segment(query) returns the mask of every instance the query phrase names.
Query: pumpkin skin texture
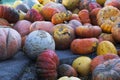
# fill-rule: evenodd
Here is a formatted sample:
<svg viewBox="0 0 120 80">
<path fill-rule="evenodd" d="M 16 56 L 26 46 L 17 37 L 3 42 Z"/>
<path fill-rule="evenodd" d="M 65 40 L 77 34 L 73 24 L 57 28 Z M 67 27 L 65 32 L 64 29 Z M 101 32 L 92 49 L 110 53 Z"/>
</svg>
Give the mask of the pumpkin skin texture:
<svg viewBox="0 0 120 80">
<path fill-rule="evenodd" d="M 120 43 L 120 35 L 119 37 L 120 31 L 120 23 L 116 24 L 116 26 L 112 28 L 111 33 L 112 31 L 112 36 L 115 41 L 115 42 Z"/>
<path fill-rule="evenodd" d="M 72 1 L 66 0 L 62 0 L 62 3 L 67 9 L 72 10 L 78 6 L 80 1 L 78 0 L 70 0 Z"/>
<path fill-rule="evenodd" d="M 74 29 L 74 32 L 75 30 L 78 26 L 82 26 L 82 23 L 80 21 L 73 19 L 75 20 L 70 20 L 68 24 L 70 26 Z"/>
<path fill-rule="evenodd" d="M 58 69 L 58 73 L 59 77 L 66 76 L 70 77 L 71 76 L 77 77 L 77 73 L 75 69 L 70 65 L 66 64 L 62 64 L 60 65 L 59 65 Z"/>
<path fill-rule="evenodd" d="M 119 73 L 120 75 L 120 59 L 113 59 L 111 60 L 105 61 L 105 62 L 97 66 L 92 73 L 92 80 L 119 80 L 120 78 Z"/>
<path fill-rule="evenodd" d="M 99 11 L 97 15 L 98 25 L 100 25 L 100 26 L 104 32 L 109 32 L 110 33 L 113 26 L 114 28 L 115 24 L 116 23 L 120 21 L 120 11 L 116 8 L 112 6 L 107 6 L 105 7 L 100 10 Z"/>
<path fill-rule="evenodd" d="M 0 25 L 5 26 L 10 26 L 10 24 L 6 19 L 0 18 Z"/>
<path fill-rule="evenodd" d="M 102 55 L 96 56 L 96 57 L 92 59 L 91 66 L 91 71 L 93 71 L 96 67 L 97 66 L 100 64 L 104 63 L 106 61 L 111 59 L 115 59 L 120 58 L 118 55 L 110 53 L 106 53 L 108 54 Z"/>
<path fill-rule="evenodd" d="M 53 2 L 50 2 L 48 3 L 42 8 L 41 13 L 45 19 L 45 20 L 49 20 L 50 21 L 53 15 L 57 13 L 66 11 L 65 7 L 61 4 Z"/>
<path fill-rule="evenodd" d="M 16 53 L 21 47 L 21 37 L 19 33 L 15 30 L 11 28 L 0 28 L 0 36 L 1 34 L 0 39 L 0 60 L 5 60 L 14 56 Z"/>
<path fill-rule="evenodd" d="M 85 56 L 81 56 L 77 58 L 73 61 L 72 66 L 81 76 L 87 76 L 90 72 L 90 64 L 92 60 L 91 59 L 91 58 Z"/>
<path fill-rule="evenodd" d="M 71 51 L 75 54 L 89 54 L 95 51 L 98 43 L 98 39 L 96 38 L 87 38 L 83 39 L 74 39 L 71 44 Z"/>
<path fill-rule="evenodd" d="M 30 32 L 37 30 L 43 30 L 51 34 L 52 30 L 52 29 L 54 25 L 52 22 L 48 21 L 36 21 L 32 23 L 30 27 Z"/>
<path fill-rule="evenodd" d="M 46 50 L 44 51 L 38 56 L 36 64 L 36 68 L 38 76 L 39 78 L 40 76 L 40 80 L 56 80 L 57 76 L 57 70 L 59 63 L 59 59 L 56 53 L 54 52 L 56 51 L 50 50 Z"/>
<path fill-rule="evenodd" d="M 99 42 L 104 41 L 109 41 L 113 43 L 114 44 L 116 44 L 115 40 L 113 39 L 112 34 L 105 33 L 101 33 L 99 37 L 98 36 Z"/>
<path fill-rule="evenodd" d="M 105 4 L 103 5 L 106 6 L 113 6 L 119 9 L 120 11 L 120 0 L 106 0 Z"/>
<path fill-rule="evenodd" d="M 32 24 L 30 21 L 26 20 L 21 20 L 17 22 L 16 23 L 13 27 L 13 28 L 19 32 L 22 37 L 23 37 L 29 34 L 30 32 L 29 28 L 30 28 L 31 23 Z"/>
<path fill-rule="evenodd" d="M 102 41 L 98 44 L 97 51 L 97 55 L 103 55 L 109 53 L 117 54 L 117 52 L 116 48 L 112 42 L 108 41 Z"/>
<path fill-rule="evenodd" d="M 98 13 L 101 8 L 97 8 L 93 9 L 90 13 L 91 24 L 94 25 L 98 25 L 97 19 L 97 15 Z"/>
<path fill-rule="evenodd" d="M 69 21 L 71 19 L 72 15 L 73 14 L 69 11 L 65 11 L 67 12 L 60 12 L 53 15 L 51 20 L 53 24 L 59 24 L 64 22 L 65 21 Z"/>
<path fill-rule="evenodd" d="M 71 43 L 75 37 L 74 31 L 72 27 L 71 27 L 66 24 L 58 24 L 54 26 L 52 31 L 52 35 L 55 41 L 56 49 L 63 50 L 68 49 L 69 48 Z"/>
<path fill-rule="evenodd" d="M 79 17 L 82 23 L 83 24 L 87 23 L 91 23 L 89 12 L 87 9 L 82 9 L 84 10 L 80 10 L 78 14 Z"/>
<path fill-rule="evenodd" d="M 89 25 L 87 26 L 80 26 L 76 27 L 75 32 L 77 36 L 78 37 L 83 38 L 87 38 L 98 37 L 102 32 L 101 28 L 98 26 L 93 26 Z"/>
<path fill-rule="evenodd" d="M 69 76 L 65 76 L 61 77 L 57 80 L 82 80 L 77 77 L 72 77 L 74 76 L 68 77 Z"/>
<path fill-rule="evenodd" d="M 97 4 L 95 0 L 80 0 L 79 7 L 80 10 L 85 9 L 90 10 L 88 11 L 92 11 L 92 9 L 99 8 L 101 7 L 98 3 Z"/>
<path fill-rule="evenodd" d="M 17 10 L 11 7 L 0 5 L 0 18 L 4 18 L 5 19 L 10 23 L 14 23 L 18 21 L 19 19 L 19 14 Z"/>
<path fill-rule="evenodd" d="M 39 54 L 43 51 L 47 49 L 54 50 L 55 50 L 55 43 L 53 38 L 48 32 L 41 30 L 37 30 L 32 32 L 26 37 L 24 48 L 24 50 L 27 56 L 31 59 L 35 60 Z"/>
<path fill-rule="evenodd" d="M 42 15 L 34 9 L 29 9 L 31 10 L 28 10 L 25 16 L 25 19 L 28 20 L 32 22 L 37 21 L 43 21 L 44 19 Z"/>
</svg>

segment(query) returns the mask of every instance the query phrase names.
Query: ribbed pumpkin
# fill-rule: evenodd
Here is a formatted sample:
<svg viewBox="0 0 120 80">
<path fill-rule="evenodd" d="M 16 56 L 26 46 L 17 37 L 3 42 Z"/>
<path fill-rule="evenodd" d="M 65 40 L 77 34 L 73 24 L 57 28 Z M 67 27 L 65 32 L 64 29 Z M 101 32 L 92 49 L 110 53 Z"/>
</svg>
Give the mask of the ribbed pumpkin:
<svg viewBox="0 0 120 80">
<path fill-rule="evenodd" d="M 38 76 L 40 80 L 56 80 L 57 76 L 57 70 L 59 63 L 59 59 L 56 53 L 54 52 L 56 51 L 50 50 L 46 50 L 44 51 L 38 56 L 36 64 L 36 69 Z"/>
<path fill-rule="evenodd" d="M 104 7 L 100 10 L 99 11 L 97 15 L 98 25 L 100 25 L 100 26 L 104 32 L 108 32 L 111 33 L 112 26 L 113 27 L 116 25 L 114 24 L 120 21 L 120 11 L 116 8 L 112 6 L 107 6 L 105 7 Z"/>
<path fill-rule="evenodd" d="M 117 50 L 113 43 L 109 41 L 102 41 L 98 44 L 97 51 L 98 56 L 99 55 L 103 55 L 109 53 L 117 54 Z"/>
<path fill-rule="evenodd" d="M 69 48 L 71 43 L 75 37 L 74 30 L 73 28 L 66 24 L 58 24 L 53 27 L 52 35 L 55 41 L 56 49 L 62 50 L 67 49 Z"/>
<path fill-rule="evenodd" d="M 95 51 L 96 51 L 96 50 L 98 43 L 98 39 L 96 38 L 86 38 L 82 39 L 74 39 L 71 44 L 71 51 L 75 54 L 89 54 Z"/>
<path fill-rule="evenodd" d="M 77 36 L 77 37 L 84 38 L 89 38 L 96 37 L 97 38 L 102 32 L 101 28 L 98 26 L 94 26 L 90 25 L 86 26 L 88 25 L 84 26 L 80 26 L 76 27 L 75 32 Z"/>
<path fill-rule="evenodd" d="M 97 66 L 93 72 L 92 73 L 92 80 L 120 80 L 120 74 L 119 76 L 120 72 L 120 59 L 114 59 L 106 61 L 105 62 Z"/>
<path fill-rule="evenodd" d="M 108 60 L 112 59 L 116 59 L 120 58 L 118 55 L 110 53 L 108 53 L 104 55 L 99 55 L 92 59 L 91 66 L 91 71 L 93 71 L 98 65 L 103 63 Z"/>
<path fill-rule="evenodd" d="M 0 18 L 4 18 L 5 19 L 10 23 L 14 23 L 18 21 L 19 19 L 19 14 L 17 10 L 11 7 L 0 5 Z"/>
<path fill-rule="evenodd" d="M 21 47 L 21 37 L 19 33 L 15 30 L 11 28 L 0 28 L 0 60 L 3 60 L 13 57 Z"/>
<path fill-rule="evenodd" d="M 60 12 L 53 15 L 51 20 L 53 24 L 59 24 L 64 22 L 65 21 L 69 21 L 71 19 L 72 15 L 73 14 L 69 11 L 65 11 L 67 12 Z"/>
</svg>

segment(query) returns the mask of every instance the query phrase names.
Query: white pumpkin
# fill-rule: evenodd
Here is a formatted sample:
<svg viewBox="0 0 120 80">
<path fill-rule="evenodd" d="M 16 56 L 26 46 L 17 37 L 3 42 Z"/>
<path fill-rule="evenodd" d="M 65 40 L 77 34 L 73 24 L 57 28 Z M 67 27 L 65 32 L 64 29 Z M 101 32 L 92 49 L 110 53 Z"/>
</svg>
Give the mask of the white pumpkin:
<svg viewBox="0 0 120 80">
<path fill-rule="evenodd" d="M 32 32 L 27 36 L 25 43 L 24 50 L 25 52 L 28 56 L 29 57 L 32 59 L 36 59 L 39 54 L 43 51 L 47 49 L 55 50 L 55 43 L 53 38 L 48 32 L 41 30 L 37 30 Z"/>
<path fill-rule="evenodd" d="M 82 80 L 76 77 L 70 76 L 72 77 L 64 76 L 58 79 L 59 80 Z"/>
</svg>

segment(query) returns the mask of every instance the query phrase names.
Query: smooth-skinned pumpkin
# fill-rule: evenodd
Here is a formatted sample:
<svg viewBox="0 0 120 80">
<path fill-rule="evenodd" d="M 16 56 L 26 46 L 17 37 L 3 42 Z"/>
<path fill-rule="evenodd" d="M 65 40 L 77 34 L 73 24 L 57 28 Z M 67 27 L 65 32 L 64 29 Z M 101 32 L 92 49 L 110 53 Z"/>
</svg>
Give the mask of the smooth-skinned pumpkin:
<svg viewBox="0 0 120 80">
<path fill-rule="evenodd" d="M 95 51 L 96 51 L 97 46 L 99 41 L 98 40 L 97 38 L 86 38 L 82 39 L 74 39 L 71 44 L 71 48 L 70 46 L 71 51 L 75 54 L 89 54 Z"/>
</svg>

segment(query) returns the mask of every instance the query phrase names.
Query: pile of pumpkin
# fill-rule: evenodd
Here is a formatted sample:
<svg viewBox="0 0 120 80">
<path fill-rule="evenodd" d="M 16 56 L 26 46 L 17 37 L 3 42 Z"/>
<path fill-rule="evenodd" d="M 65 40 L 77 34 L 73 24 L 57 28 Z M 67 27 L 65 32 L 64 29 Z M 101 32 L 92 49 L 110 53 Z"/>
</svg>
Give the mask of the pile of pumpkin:
<svg viewBox="0 0 120 80">
<path fill-rule="evenodd" d="M 32 5 L 28 5 L 23 3 L 22 1 L 18 0 L 11 6 L 0 5 L 0 60 L 5 60 L 13 57 L 21 48 L 29 58 L 36 61 L 36 65 L 37 73 L 39 77 L 40 80 L 79 80 L 81 79 L 77 77 L 83 76 L 84 77 L 90 75 L 88 74 L 92 74 L 92 80 L 119 80 L 120 78 L 120 66 L 119 49 L 117 49 L 116 45 L 119 45 L 120 41 L 120 0 L 105 0 L 95 0 L 97 1 L 91 0 L 62 0 L 62 3 L 57 3 L 53 1 L 55 0 L 36 0 L 36 3 Z M 67 50 L 65 49 L 70 49 L 73 54 L 82 55 L 82 56 L 77 58 L 73 61 L 72 65 L 66 64 L 61 64 L 60 66 L 59 58 L 57 55 L 55 50 Z M 89 54 L 93 54 L 91 53 L 96 52 L 97 56 L 92 59 L 86 55 Z"/>
</svg>

